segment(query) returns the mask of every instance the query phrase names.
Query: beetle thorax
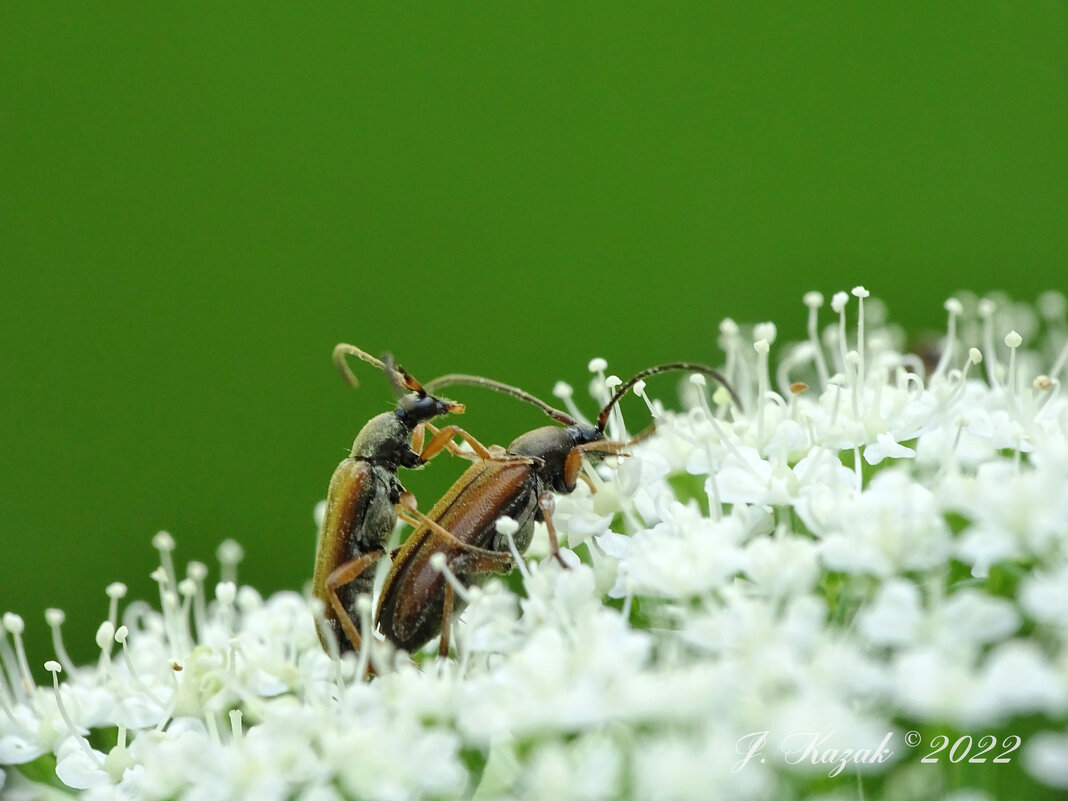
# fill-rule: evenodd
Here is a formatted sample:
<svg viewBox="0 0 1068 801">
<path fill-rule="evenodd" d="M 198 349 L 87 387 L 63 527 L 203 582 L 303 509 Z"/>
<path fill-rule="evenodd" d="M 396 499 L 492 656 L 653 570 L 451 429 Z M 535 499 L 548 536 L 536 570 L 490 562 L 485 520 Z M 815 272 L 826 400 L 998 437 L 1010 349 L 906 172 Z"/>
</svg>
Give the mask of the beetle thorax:
<svg viewBox="0 0 1068 801">
<path fill-rule="evenodd" d="M 411 449 L 410 444 L 413 430 L 393 412 L 386 412 L 376 416 L 369 421 L 358 434 L 353 444 L 352 458 L 374 464 L 410 466 L 417 457 Z"/>
<path fill-rule="evenodd" d="M 538 470 L 538 477 L 544 484 L 561 493 L 570 493 L 575 489 L 575 483 L 567 480 L 565 467 L 568 457 L 577 446 L 605 439 L 603 432 L 592 426 L 575 425 L 565 428 L 554 426 L 545 426 L 523 434 L 512 442 L 508 449 L 510 453 L 537 458 L 542 461 L 542 465 Z"/>
</svg>

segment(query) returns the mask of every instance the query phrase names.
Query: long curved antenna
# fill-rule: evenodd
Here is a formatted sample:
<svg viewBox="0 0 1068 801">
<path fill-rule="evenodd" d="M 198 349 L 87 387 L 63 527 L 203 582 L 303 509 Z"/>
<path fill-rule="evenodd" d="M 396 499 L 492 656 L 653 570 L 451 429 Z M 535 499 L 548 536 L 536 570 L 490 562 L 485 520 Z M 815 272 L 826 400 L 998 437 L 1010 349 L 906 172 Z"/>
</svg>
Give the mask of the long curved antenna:
<svg viewBox="0 0 1068 801">
<path fill-rule="evenodd" d="M 350 355 L 355 356 L 373 365 L 389 375 L 389 371 L 383 362 L 357 347 L 347 343 L 338 343 L 333 350 L 332 359 L 344 381 L 354 388 L 358 388 L 359 384 L 358 380 L 346 361 L 345 356 Z"/>
<path fill-rule="evenodd" d="M 359 384 L 355 374 L 349 366 L 345 357 L 350 355 L 355 356 L 383 371 L 386 375 L 395 393 L 399 398 L 406 391 L 414 392 L 422 396 L 426 394 L 423 388 L 415 378 L 402 367 L 395 362 L 390 354 L 384 354 L 384 361 L 377 358 L 357 347 L 347 343 L 338 343 L 333 350 L 332 359 L 344 380 L 354 388 L 358 388 Z"/>
<path fill-rule="evenodd" d="M 449 374 L 434 379 L 426 384 L 426 391 L 433 392 L 442 387 L 452 385 L 459 385 L 486 388 L 510 396 L 534 405 L 555 421 L 570 426 L 578 425 L 577 421 L 566 413 L 556 409 L 522 389 L 480 376 L 463 374 Z"/>
<path fill-rule="evenodd" d="M 641 371 L 620 386 L 598 416 L 597 425 L 598 430 L 604 431 L 612 408 L 626 393 L 634 384 L 646 377 L 661 373 L 673 371 L 686 371 L 699 373 L 712 377 L 726 389 L 737 406 L 742 409 L 741 400 L 722 374 L 712 368 L 702 364 L 685 362 L 678 362 L 654 366 Z"/>
</svg>

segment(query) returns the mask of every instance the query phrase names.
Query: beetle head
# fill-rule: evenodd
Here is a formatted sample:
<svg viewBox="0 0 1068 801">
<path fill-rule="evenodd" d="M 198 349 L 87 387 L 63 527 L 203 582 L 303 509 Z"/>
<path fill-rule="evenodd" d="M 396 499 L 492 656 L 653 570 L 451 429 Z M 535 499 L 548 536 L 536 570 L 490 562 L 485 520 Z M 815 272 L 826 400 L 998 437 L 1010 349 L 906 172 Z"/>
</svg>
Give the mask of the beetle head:
<svg viewBox="0 0 1068 801">
<path fill-rule="evenodd" d="M 463 404 L 430 395 L 416 379 L 387 353 L 381 360 L 351 344 L 340 343 L 334 348 L 333 359 L 344 380 L 354 387 L 358 387 L 358 380 L 346 361 L 346 356 L 355 356 L 383 371 L 387 378 L 398 400 L 396 415 L 399 420 L 410 429 L 435 417 L 450 413 L 463 413 L 465 409 Z"/>
<path fill-rule="evenodd" d="M 398 397 L 397 416 L 410 428 L 439 416 L 451 413 L 462 413 L 466 410 L 463 404 L 429 394 L 417 380 L 401 366 L 393 361 L 392 356 L 388 353 L 384 355 L 383 367 Z"/>
</svg>

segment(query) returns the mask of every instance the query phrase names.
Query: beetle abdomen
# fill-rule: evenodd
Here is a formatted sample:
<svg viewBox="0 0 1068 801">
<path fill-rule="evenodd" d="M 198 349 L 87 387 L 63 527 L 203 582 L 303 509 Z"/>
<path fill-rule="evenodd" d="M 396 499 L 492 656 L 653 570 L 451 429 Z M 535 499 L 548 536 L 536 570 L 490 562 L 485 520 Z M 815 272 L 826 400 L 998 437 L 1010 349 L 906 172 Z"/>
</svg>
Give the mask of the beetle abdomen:
<svg viewBox="0 0 1068 801">
<path fill-rule="evenodd" d="M 313 595 L 325 604 L 325 619 L 332 625 L 340 646 L 344 649 L 347 642 L 337 621 L 337 614 L 330 601 L 327 579 L 335 569 L 364 554 L 383 550 L 396 522 L 397 514 L 391 497 L 396 479 L 389 471 L 349 457 L 340 463 L 331 480 L 327 496 L 326 511 L 317 549 L 317 556 L 313 576 Z M 354 608 L 359 594 L 371 594 L 374 582 L 374 570 L 366 570 L 350 582 L 337 588 L 336 595 L 359 629 L 359 618 Z"/>
<path fill-rule="evenodd" d="M 486 577 L 484 572 L 473 573 L 465 569 L 466 545 L 485 550 L 508 550 L 496 530 L 496 520 L 505 515 L 516 520 L 521 527 L 515 536 L 517 548 L 521 551 L 529 544 L 537 507 L 535 461 L 523 457 L 478 463 L 469 468 L 449 493 L 436 504 L 428 516 L 453 536 L 447 538 L 424 523 L 417 529 L 397 554 L 378 605 L 378 625 L 382 634 L 399 647 L 412 653 L 440 633 L 444 613 L 445 579 L 428 561 L 438 551 L 445 552 L 449 566 L 464 584 L 479 583 Z M 457 597 L 454 609 L 457 614 L 463 609 L 463 602 Z"/>
</svg>

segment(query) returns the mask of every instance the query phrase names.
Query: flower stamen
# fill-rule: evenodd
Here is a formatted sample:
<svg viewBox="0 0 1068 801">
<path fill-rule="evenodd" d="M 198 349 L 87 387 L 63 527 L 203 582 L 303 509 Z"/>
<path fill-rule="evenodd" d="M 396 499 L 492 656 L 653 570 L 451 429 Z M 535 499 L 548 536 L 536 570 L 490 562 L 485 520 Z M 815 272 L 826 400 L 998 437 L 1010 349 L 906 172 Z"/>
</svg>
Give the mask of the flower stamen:
<svg viewBox="0 0 1068 801">
<path fill-rule="evenodd" d="M 3 626 L 12 636 L 14 644 L 19 673 L 23 688 L 26 693 L 32 693 L 36 688 L 29 666 L 22 638 L 22 634 L 24 630 L 24 622 L 20 615 L 8 612 L 3 615 Z"/>
<path fill-rule="evenodd" d="M 950 298 L 945 301 L 944 307 L 948 314 L 947 334 L 938 363 L 930 379 L 940 378 L 944 373 L 953 357 L 957 347 L 957 339 L 956 335 L 957 319 L 963 312 L 963 306 L 957 298 Z"/>
<path fill-rule="evenodd" d="M 514 539 L 514 534 L 518 532 L 519 528 L 518 522 L 509 516 L 501 516 L 495 523 L 495 528 L 497 532 L 505 537 L 508 544 L 509 550 L 523 579 L 524 583 L 530 580 L 531 576 L 528 566 L 523 557 L 519 552 Z"/>
<path fill-rule="evenodd" d="M 232 539 L 225 539 L 219 546 L 216 553 L 217 558 L 220 563 L 220 577 L 223 582 L 237 583 L 237 568 L 244 556 L 244 551 L 240 544 Z"/>
<path fill-rule="evenodd" d="M 104 765 L 93 750 L 88 741 L 79 733 L 70 717 L 63 701 L 59 683 L 58 674 L 62 671 L 62 667 L 58 661 L 50 660 L 44 663 L 45 669 L 52 673 L 54 693 L 58 710 L 72 737 L 76 740 L 89 757 L 100 769 L 104 771 Z"/>
<path fill-rule="evenodd" d="M 865 379 L 865 337 L 864 314 L 864 300 L 871 294 L 862 286 L 857 286 L 852 289 L 852 293 L 858 300 L 858 318 L 857 329 L 858 333 L 857 346 L 857 353 L 859 354 L 858 375 L 858 381 L 863 386 Z"/>
<path fill-rule="evenodd" d="M 53 647 L 59 661 L 67 673 L 72 674 L 76 672 L 74 665 L 67 652 L 62 638 L 61 627 L 65 619 L 65 613 L 59 608 L 47 608 L 45 612 L 45 619 L 51 630 Z"/>
<path fill-rule="evenodd" d="M 126 625 L 122 625 L 115 631 L 114 636 L 115 641 L 119 643 L 121 647 L 124 661 L 130 676 L 136 687 L 154 703 L 162 709 L 165 705 L 149 688 L 141 678 L 134 664 L 129 652 L 128 641 L 129 630 Z"/>
<path fill-rule="evenodd" d="M 813 357 L 821 387 L 826 388 L 829 376 L 827 365 L 823 354 L 818 331 L 818 309 L 824 304 L 824 297 L 820 292 L 812 291 L 804 295 L 803 301 L 809 310 L 807 326 L 807 332 L 812 351 Z"/>
</svg>

